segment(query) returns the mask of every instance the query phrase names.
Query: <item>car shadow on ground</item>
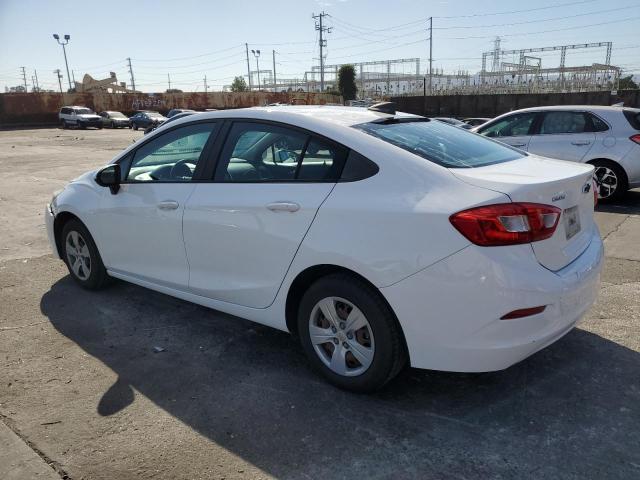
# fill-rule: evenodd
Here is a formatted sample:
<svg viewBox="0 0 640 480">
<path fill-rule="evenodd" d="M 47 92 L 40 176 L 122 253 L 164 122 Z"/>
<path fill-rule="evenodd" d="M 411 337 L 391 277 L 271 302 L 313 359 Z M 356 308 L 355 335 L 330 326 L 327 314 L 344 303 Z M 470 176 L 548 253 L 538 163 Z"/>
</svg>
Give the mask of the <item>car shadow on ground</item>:
<svg viewBox="0 0 640 480">
<path fill-rule="evenodd" d="M 355 395 L 336 389 L 311 372 L 300 347 L 290 335 L 119 281 L 103 292 L 82 292 L 68 276 L 56 282 L 41 300 L 41 309 L 58 331 L 118 374 L 118 380 L 105 392 L 95 408 L 100 415 L 109 416 L 127 408 L 135 399 L 133 388 L 194 430 L 277 478 L 342 478 L 356 475 L 367 478 L 537 478 L 636 478 L 640 472 L 640 376 L 640 354 L 580 328 L 526 361 L 501 372 L 482 374 L 451 374 L 408 369 L 382 391 L 372 395 Z"/>
<path fill-rule="evenodd" d="M 612 213 L 633 214 L 640 214 L 640 189 L 629 190 L 620 200 L 609 203 L 599 203 L 596 207 L 596 211 Z"/>
</svg>

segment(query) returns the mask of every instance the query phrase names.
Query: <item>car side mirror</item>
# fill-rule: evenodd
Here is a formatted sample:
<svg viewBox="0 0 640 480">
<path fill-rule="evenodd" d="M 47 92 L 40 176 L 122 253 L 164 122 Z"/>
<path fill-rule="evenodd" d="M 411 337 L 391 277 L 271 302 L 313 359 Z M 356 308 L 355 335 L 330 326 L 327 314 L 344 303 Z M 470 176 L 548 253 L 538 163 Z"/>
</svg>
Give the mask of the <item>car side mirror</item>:
<svg viewBox="0 0 640 480">
<path fill-rule="evenodd" d="M 103 187 L 109 187 L 112 194 L 116 194 L 119 191 L 121 179 L 121 169 L 119 164 L 112 164 L 100 169 L 96 175 L 95 180 L 97 184 Z"/>
</svg>

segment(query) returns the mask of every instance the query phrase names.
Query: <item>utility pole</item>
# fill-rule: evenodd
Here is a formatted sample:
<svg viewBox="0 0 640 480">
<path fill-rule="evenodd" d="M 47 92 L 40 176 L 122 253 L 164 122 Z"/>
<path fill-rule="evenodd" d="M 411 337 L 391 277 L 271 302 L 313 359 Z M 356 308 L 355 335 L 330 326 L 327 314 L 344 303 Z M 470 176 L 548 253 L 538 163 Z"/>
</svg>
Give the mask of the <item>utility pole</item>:
<svg viewBox="0 0 640 480">
<path fill-rule="evenodd" d="M 208 92 L 207 77 L 205 74 L 204 79 L 204 85 L 205 95 Z"/>
<path fill-rule="evenodd" d="M 39 85 L 39 83 L 37 75 L 37 70 L 34 69 L 34 74 L 36 89 L 37 87 L 38 91 L 40 90 Z"/>
<path fill-rule="evenodd" d="M 25 93 L 27 92 L 28 86 L 27 82 L 26 75 L 25 67 L 23 66 L 21 67 L 24 84 Z"/>
<path fill-rule="evenodd" d="M 249 91 L 253 90 L 252 89 L 252 82 L 250 68 L 249 54 L 248 43 L 245 43 L 246 53 L 246 57 L 247 67 L 248 77 Z"/>
<path fill-rule="evenodd" d="M 433 35 L 433 27 L 432 23 L 433 17 L 429 17 L 429 94 L 432 95 L 432 85 L 433 87 L 432 78 L 432 49 L 433 43 L 432 45 Z"/>
<path fill-rule="evenodd" d="M 273 59 L 273 90 L 275 93 L 277 89 L 276 86 L 276 73 L 275 50 L 272 51 Z"/>
<path fill-rule="evenodd" d="M 170 75 L 169 73 L 167 74 L 168 80 L 168 90 L 171 90 L 171 84 Z"/>
<path fill-rule="evenodd" d="M 62 77 L 60 69 L 57 69 L 53 72 L 56 74 L 58 81 L 61 95 L 62 93 L 63 95 L 62 85 L 61 81 Z"/>
<path fill-rule="evenodd" d="M 132 69 L 131 58 L 127 58 L 129 70 L 131 80 L 132 90 L 135 90 L 136 89 L 135 84 L 134 74 Z"/>
<path fill-rule="evenodd" d="M 323 22 L 324 17 L 330 16 L 323 11 L 317 15 L 312 14 L 312 18 L 319 20 L 315 25 L 315 30 L 319 32 L 320 63 L 320 89 L 322 93 L 324 90 L 324 61 L 323 48 L 327 46 L 327 42 L 324 38 L 324 33 L 330 33 L 332 29 L 331 27 L 324 27 Z"/>
<path fill-rule="evenodd" d="M 65 46 L 69 43 L 70 37 L 68 34 L 64 35 L 64 41 L 61 41 L 59 35 L 57 34 L 53 34 L 53 38 L 57 40 L 57 43 L 61 45 L 63 49 L 68 81 L 69 85 L 69 89 L 72 90 L 71 81 L 71 76 L 70 78 L 68 63 L 66 54 L 66 50 Z"/>
</svg>

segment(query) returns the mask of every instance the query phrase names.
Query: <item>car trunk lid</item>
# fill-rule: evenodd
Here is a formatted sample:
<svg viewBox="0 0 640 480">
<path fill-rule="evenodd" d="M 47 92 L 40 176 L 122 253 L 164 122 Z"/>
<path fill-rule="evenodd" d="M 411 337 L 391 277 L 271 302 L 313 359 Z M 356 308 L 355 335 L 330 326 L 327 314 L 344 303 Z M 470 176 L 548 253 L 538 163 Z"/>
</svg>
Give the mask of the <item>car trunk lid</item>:
<svg viewBox="0 0 640 480">
<path fill-rule="evenodd" d="M 593 214 L 594 200 L 592 180 L 593 167 L 589 165 L 553 160 L 533 155 L 529 155 L 521 159 L 482 167 L 450 170 L 456 177 L 470 184 L 506 194 L 514 202 L 529 202 L 556 206 L 562 210 L 561 217 L 555 232 L 550 238 L 531 243 L 533 251 L 540 264 L 553 271 L 557 271 L 570 263 L 582 253 L 589 245 L 594 222 Z"/>
</svg>

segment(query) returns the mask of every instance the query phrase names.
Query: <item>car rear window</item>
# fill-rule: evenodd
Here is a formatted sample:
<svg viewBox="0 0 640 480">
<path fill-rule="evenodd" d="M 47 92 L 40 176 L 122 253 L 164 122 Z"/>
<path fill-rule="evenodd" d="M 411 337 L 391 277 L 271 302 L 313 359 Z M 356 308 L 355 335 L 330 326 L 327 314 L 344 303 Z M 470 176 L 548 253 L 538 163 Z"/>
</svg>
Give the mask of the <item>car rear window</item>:
<svg viewBox="0 0 640 480">
<path fill-rule="evenodd" d="M 640 111 L 636 110 L 624 109 L 623 112 L 627 120 L 635 130 L 640 130 Z"/>
<path fill-rule="evenodd" d="M 495 164 L 522 158 L 524 154 L 497 142 L 454 126 L 448 125 L 438 121 L 430 121 L 426 119 L 413 119 L 409 121 L 395 119 L 382 122 L 372 122 L 354 126 L 369 134 L 442 166 L 450 168 L 472 168 Z"/>
</svg>

